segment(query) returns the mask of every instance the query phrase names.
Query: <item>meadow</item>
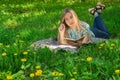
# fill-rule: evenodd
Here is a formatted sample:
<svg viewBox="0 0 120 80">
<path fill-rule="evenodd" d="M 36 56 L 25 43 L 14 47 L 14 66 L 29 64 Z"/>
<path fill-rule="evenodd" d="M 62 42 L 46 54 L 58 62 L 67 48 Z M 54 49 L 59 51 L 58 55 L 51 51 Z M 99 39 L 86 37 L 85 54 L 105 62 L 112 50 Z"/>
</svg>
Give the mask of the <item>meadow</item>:
<svg viewBox="0 0 120 80">
<path fill-rule="evenodd" d="M 120 80 L 120 39 L 119 41 L 120 35 L 120 18 L 119 20 L 120 12 L 120 1 L 118 0 L 115 1 L 111 0 L 100 0 L 106 5 L 106 9 L 104 10 L 103 11 L 101 16 L 108 27 L 109 30 L 111 35 L 110 39 L 109 39 L 104 42 L 93 44 L 86 46 L 82 46 L 77 53 L 73 54 L 69 51 L 59 50 L 55 52 L 50 51 L 47 47 L 43 49 L 39 48 L 38 51 L 28 47 L 33 43 L 33 42 L 44 39 L 52 37 L 57 37 L 58 29 L 58 28 L 60 21 L 61 13 L 64 8 L 69 7 L 75 10 L 75 11 L 78 15 L 79 19 L 85 21 L 90 24 L 91 28 L 93 24 L 93 17 L 90 13 L 89 15 L 88 9 L 92 7 L 95 7 L 97 0 L 77 0 L 75 1 L 71 0 L 65 1 L 67 0 L 62 0 L 61 2 L 58 0 L 54 2 L 53 0 L 45 0 L 41 1 L 37 0 L 32 0 L 34 1 L 29 0 L 23 1 L 25 0 L 20 0 L 16 1 L 12 0 L 1 0 L 0 3 L 0 58 L 0 80 Z"/>
</svg>

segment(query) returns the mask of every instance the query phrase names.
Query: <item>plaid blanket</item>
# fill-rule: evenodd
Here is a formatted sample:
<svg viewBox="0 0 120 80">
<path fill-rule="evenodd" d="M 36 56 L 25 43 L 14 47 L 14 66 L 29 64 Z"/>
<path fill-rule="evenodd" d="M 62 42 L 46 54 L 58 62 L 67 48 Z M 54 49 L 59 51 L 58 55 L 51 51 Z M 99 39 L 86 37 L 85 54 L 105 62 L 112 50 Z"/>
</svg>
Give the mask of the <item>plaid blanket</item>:
<svg viewBox="0 0 120 80">
<path fill-rule="evenodd" d="M 58 45 L 57 43 L 57 39 L 55 38 L 47 38 L 49 39 L 40 40 L 35 42 L 30 46 L 32 47 L 36 50 L 39 48 L 43 48 L 47 47 L 52 51 L 54 51 L 62 49 L 66 51 L 71 51 L 73 53 L 77 52 L 79 48 L 75 47 L 76 46 L 66 45 Z M 91 40 L 87 43 L 90 44 L 88 43 L 93 43 L 102 42 L 106 40 L 107 39 L 97 38 L 91 38 Z M 81 46 L 82 46 L 82 45 L 81 44 Z"/>
</svg>

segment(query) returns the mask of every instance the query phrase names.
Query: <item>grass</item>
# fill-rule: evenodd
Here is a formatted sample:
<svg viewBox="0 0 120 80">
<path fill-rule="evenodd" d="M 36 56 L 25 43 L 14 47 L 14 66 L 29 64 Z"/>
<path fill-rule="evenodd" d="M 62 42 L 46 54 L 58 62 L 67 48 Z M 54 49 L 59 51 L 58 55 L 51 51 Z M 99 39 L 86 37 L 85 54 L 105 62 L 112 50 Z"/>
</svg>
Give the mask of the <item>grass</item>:
<svg viewBox="0 0 120 80">
<path fill-rule="evenodd" d="M 55 3 L 40 3 L 33 1 L 35 2 L 24 2 L 22 1 L 18 3 L 13 2 L 9 3 L 3 3 L 3 1 L 1 1 L 0 6 L 1 11 L 0 14 L 1 18 L 0 19 L 0 69 L 0 80 L 6 80 L 11 78 L 11 76 L 13 80 L 46 80 L 44 79 L 53 80 L 75 80 L 119 80 L 120 78 L 120 63 L 119 65 L 120 60 L 119 55 L 120 57 L 120 49 L 119 44 L 120 40 L 119 39 L 120 35 L 119 31 L 120 31 L 119 25 L 120 25 L 119 13 L 120 9 L 120 3 L 113 2 L 109 3 L 107 2 L 103 2 L 107 5 L 106 10 L 104 10 L 102 15 L 101 16 L 108 27 L 109 30 L 111 34 L 111 38 L 105 42 L 101 43 L 92 44 L 87 46 L 84 46 L 79 49 L 78 53 L 74 54 L 71 54 L 71 52 L 62 51 L 52 52 L 47 48 L 41 49 L 36 50 L 27 48 L 33 43 L 33 42 L 47 38 L 52 37 L 57 37 L 58 27 L 60 22 L 60 18 L 61 12 L 64 8 L 69 7 L 73 8 L 78 15 L 79 19 L 88 22 L 92 28 L 93 22 L 93 16 L 88 13 L 88 9 L 95 6 L 94 4 L 95 2 L 91 3 L 85 2 L 79 3 L 81 2 Z"/>
</svg>

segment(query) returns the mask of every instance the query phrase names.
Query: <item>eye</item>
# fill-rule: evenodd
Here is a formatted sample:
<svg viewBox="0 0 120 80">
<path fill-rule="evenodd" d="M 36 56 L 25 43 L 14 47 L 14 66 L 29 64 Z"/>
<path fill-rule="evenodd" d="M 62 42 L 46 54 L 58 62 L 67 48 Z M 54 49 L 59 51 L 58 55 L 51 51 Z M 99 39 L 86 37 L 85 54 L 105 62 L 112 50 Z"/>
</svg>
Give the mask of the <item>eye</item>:
<svg viewBox="0 0 120 80">
<path fill-rule="evenodd" d="M 69 20 L 67 19 L 69 18 L 65 18 L 65 21 Z"/>
<path fill-rule="evenodd" d="M 71 15 L 70 18 L 71 19 L 74 17 Z"/>
</svg>

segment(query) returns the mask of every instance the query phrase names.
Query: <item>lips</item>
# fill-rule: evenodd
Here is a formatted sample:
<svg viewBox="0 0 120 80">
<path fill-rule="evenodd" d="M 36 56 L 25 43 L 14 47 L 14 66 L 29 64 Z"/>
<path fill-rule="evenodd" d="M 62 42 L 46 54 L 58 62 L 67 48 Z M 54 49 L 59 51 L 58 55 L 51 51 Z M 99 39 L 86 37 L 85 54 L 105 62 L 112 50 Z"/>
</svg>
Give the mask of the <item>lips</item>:
<svg viewBox="0 0 120 80">
<path fill-rule="evenodd" d="M 72 25 L 75 23 L 73 22 L 71 23 L 69 24 Z"/>
<path fill-rule="evenodd" d="M 75 23 L 73 22 L 69 24 L 71 24 L 71 25 Z"/>
</svg>

